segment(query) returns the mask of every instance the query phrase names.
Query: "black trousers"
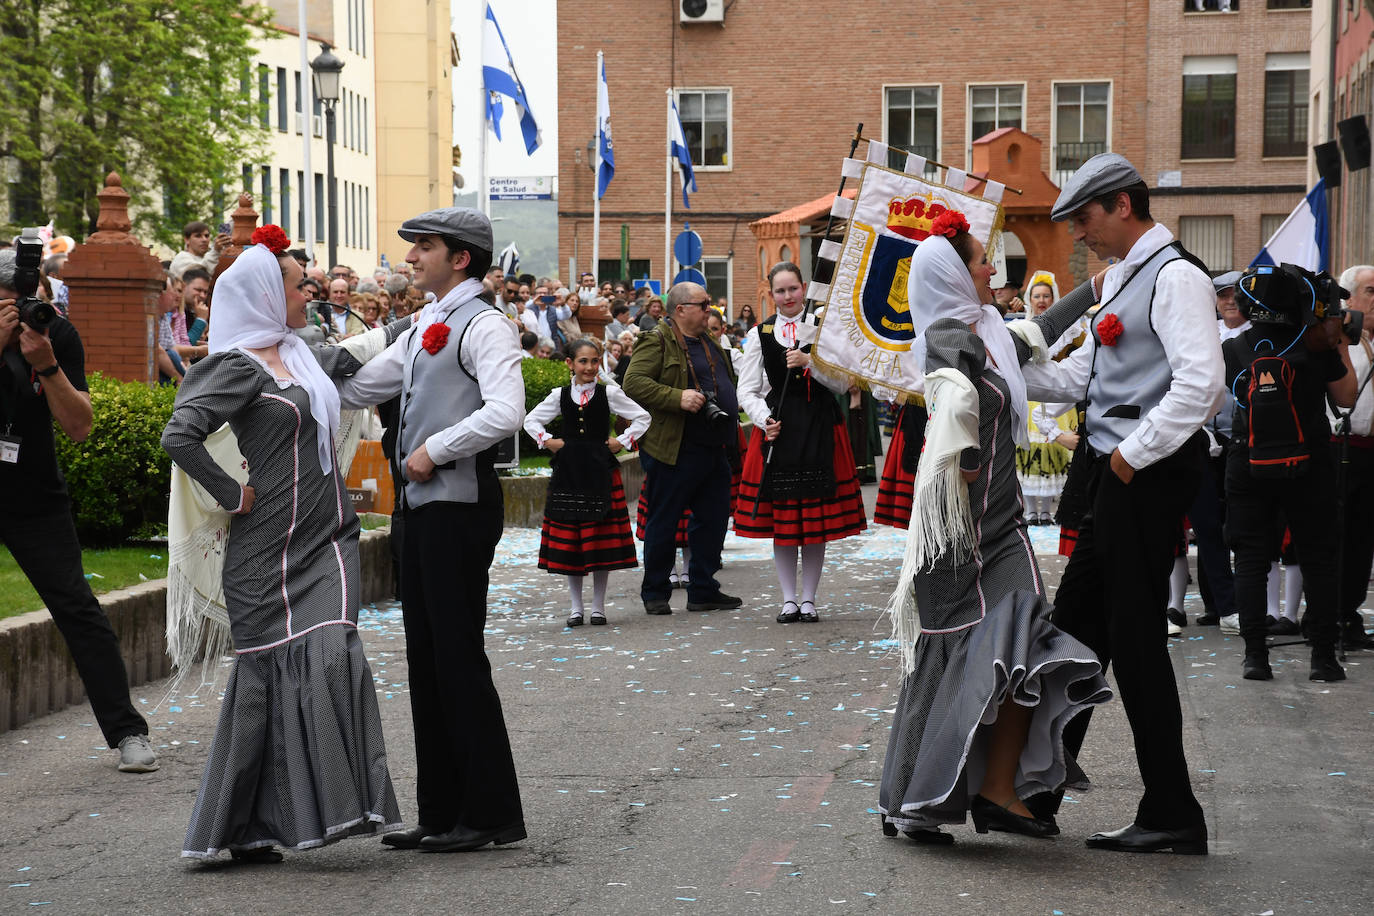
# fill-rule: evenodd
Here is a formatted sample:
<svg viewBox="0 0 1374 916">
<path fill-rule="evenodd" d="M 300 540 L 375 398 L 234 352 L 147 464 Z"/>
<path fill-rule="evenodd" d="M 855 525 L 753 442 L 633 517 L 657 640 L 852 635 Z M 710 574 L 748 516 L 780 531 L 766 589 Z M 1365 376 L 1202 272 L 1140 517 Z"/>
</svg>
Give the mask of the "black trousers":
<svg viewBox="0 0 1374 916">
<path fill-rule="evenodd" d="M 731 468 L 724 448 L 699 446 L 683 441 L 676 464 L 669 465 L 640 452 L 649 492 L 644 541 L 644 572 L 641 588 L 642 600 L 668 599 L 671 595 L 670 573 L 673 567 L 676 531 L 683 512 L 689 508 L 692 512 L 687 535 L 690 550 L 688 600 L 704 602 L 721 591 L 715 576 L 721 565 L 721 555 L 730 513 Z"/>
<path fill-rule="evenodd" d="M 503 502 L 496 474 L 483 475 L 478 504 L 436 502 L 406 509 L 403 569 L 403 613 L 416 750 L 418 824 L 443 832 L 459 825 L 478 830 L 500 827 L 523 820 L 515 767 L 501 707 L 484 644 L 489 569 L 503 529 Z"/>
<path fill-rule="evenodd" d="M 1353 622 L 1363 630 L 1363 622 L 1359 609 L 1367 596 L 1371 571 L 1374 566 L 1374 448 L 1358 447 L 1351 445 L 1348 449 L 1344 483 L 1345 511 L 1344 535 L 1342 544 L 1343 558 L 1342 588 L 1338 610 L 1340 622 Z M 1339 461 L 1339 444 L 1333 441 L 1332 450 Z"/>
<path fill-rule="evenodd" d="M 1334 647 L 1336 632 L 1336 553 L 1339 536 L 1335 523 L 1337 494 L 1329 455 L 1313 454 L 1312 467 L 1304 476 L 1292 478 L 1255 478 L 1250 474 L 1248 450 L 1235 448 L 1229 455 L 1226 476 L 1228 541 L 1235 553 L 1235 589 L 1242 636 L 1248 652 L 1266 648 L 1267 578 L 1274 555 L 1276 529 L 1285 519 L 1303 576 L 1303 591 L 1307 606 L 1306 620 L 1314 647 Z"/>
<path fill-rule="evenodd" d="M 1078 540 L 1056 593 L 1053 623 L 1091 647 L 1105 668 L 1114 663 L 1116 681 L 1132 733 L 1144 790 L 1134 822 L 1146 829 L 1174 829 L 1202 824 L 1204 814 L 1192 791 L 1182 743 L 1182 713 L 1165 634 L 1169 579 L 1182 518 L 1194 499 L 1205 459 L 1205 437 L 1199 432 L 1171 456 L 1136 472 L 1130 484 L 1124 484 L 1110 469 L 1107 455 L 1094 460 L 1088 492 L 1091 509 L 1080 525 Z M 1090 719 L 1090 711 L 1077 717 L 1065 730 L 1065 748 L 1076 756 L 1081 748 Z"/>
<path fill-rule="evenodd" d="M 38 516 L 17 516 L 11 513 L 0 513 L 0 537 L 50 612 L 71 653 L 91 705 L 108 746 L 113 748 L 128 735 L 149 733 L 147 723 L 131 704 L 127 673 L 115 632 L 85 579 L 81 559 L 81 550 L 68 503 L 64 500 L 55 510 Z"/>
<path fill-rule="evenodd" d="M 1225 452 L 1216 458 L 1205 456 L 1201 465 L 1202 474 L 1197 494 L 1187 514 L 1196 535 L 1198 550 L 1199 580 L 1205 584 L 1204 596 L 1207 600 L 1209 610 L 1214 609 L 1219 616 L 1227 616 L 1235 612 L 1235 591 L 1230 552 L 1224 537 L 1225 508 L 1224 495 Z"/>
</svg>

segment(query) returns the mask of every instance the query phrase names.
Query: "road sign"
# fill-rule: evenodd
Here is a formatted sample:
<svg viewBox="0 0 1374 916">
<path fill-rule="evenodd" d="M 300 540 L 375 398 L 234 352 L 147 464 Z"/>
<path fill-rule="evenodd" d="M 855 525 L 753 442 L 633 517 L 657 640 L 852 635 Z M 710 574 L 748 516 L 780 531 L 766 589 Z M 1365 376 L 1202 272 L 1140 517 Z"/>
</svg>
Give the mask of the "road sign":
<svg viewBox="0 0 1374 916">
<path fill-rule="evenodd" d="M 674 255 L 679 264 L 685 267 L 690 267 L 698 263 L 702 257 L 703 247 L 701 237 L 694 231 L 686 229 L 675 238 L 673 245 Z"/>
<path fill-rule="evenodd" d="M 689 267 L 681 270 L 674 278 L 674 284 L 684 282 L 688 282 L 695 283 L 704 287 L 706 282 L 706 279 L 701 271 Z"/>
<path fill-rule="evenodd" d="M 633 281 L 633 288 L 637 290 L 646 287 L 650 289 L 653 296 L 662 296 L 662 286 L 659 280 L 647 279 L 637 279 Z"/>
</svg>

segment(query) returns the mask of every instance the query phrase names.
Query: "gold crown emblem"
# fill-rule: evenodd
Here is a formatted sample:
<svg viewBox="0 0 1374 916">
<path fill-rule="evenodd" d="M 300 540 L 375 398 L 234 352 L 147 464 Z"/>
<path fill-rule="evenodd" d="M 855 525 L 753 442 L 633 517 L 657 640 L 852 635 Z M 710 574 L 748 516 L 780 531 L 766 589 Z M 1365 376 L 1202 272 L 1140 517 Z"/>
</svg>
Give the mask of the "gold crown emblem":
<svg viewBox="0 0 1374 916">
<path fill-rule="evenodd" d="M 923 240 L 929 236 L 934 220 L 949 209 L 947 202 L 936 199 L 933 192 L 922 195 L 915 195 L 905 198 L 895 198 L 890 201 L 887 225 L 892 232 L 917 241 Z"/>
</svg>

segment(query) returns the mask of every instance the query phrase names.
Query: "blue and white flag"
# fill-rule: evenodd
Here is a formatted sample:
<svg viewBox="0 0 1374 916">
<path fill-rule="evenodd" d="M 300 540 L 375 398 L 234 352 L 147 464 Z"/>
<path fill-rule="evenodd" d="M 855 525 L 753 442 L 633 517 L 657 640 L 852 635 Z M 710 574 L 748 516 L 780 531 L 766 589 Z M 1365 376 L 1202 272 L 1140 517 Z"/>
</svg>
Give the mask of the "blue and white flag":
<svg viewBox="0 0 1374 916">
<path fill-rule="evenodd" d="M 684 206 L 690 208 L 688 197 L 689 187 L 692 192 L 697 191 L 691 157 L 675 100 L 671 105 L 672 118 L 669 126 L 670 132 L 669 157 L 677 160 L 682 181 L 682 190 Z"/>
<path fill-rule="evenodd" d="M 597 131 L 598 153 L 600 163 L 597 174 L 596 195 L 597 200 L 602 199 L 615 171 L 608 92 L 603 59 L 599 63 L 599 72 L 597 88 Z"/>
<path fill-rule="evenodd" d="M 1328 214 L 1325 183 L 1323 178 L 1307 194 L 1269 239 L 1250 266 L 1290 263 L 1315 272 L 1329 269 L 1329 241 Z"/>
<path fill-rule="evenodd" d="M 520 262 L 520 255 L 514 242 L 510 242 L 500 253 L 497 263 L 501 267 L 503 275 L 509 277 L 516 277 Z"/>
<path fill-rule="evenodd" d="M 542 144 L 542 136 L 531 111 L 523 85 L 518 76 L 509 51 L 490 4 L 487 4 L 483 30 L 482 51 L 483 61 L 483 82 L 487 95 L 487 119 L 499 142 L 501 138 L 500 123 L 504 109 L 501 96 L 505 96 L 514 101 L 528 155 L 533 153 Z"/>
</svg>

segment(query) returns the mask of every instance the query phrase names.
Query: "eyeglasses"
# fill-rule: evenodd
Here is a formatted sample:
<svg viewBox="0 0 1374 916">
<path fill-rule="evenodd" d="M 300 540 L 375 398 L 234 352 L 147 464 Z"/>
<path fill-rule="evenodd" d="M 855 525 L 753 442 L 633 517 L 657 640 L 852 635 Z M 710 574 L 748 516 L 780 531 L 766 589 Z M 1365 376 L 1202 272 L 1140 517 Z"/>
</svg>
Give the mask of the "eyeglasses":
<svg viewBox="0 0 1374 916">
<path fill-rule="evenodd" d="M 704 309 L 708 308 L 712 305 L 712 301 L 709 298 L 705 300 L 679 303 L 680 306 L 698 306 Z"/>
</svg>

